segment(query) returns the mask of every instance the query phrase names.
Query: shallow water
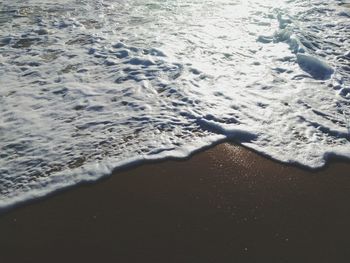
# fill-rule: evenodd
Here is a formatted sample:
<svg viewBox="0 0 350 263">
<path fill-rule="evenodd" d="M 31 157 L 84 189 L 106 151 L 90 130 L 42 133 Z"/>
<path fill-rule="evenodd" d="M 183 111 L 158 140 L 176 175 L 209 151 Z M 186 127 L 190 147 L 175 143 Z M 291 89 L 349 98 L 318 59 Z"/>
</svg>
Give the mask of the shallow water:
<svg viewBox="0 0 350 263">
<path fill-rule="evenodd" d="M 0 4 L 0 207 L 46 194 L 54 190 L 84 181 L 95 180 L 110 173 L 113 168 L 149 159 L 158 159 L 171 156 L 184 157 L 196 150 L 221 140 L 233 140 L 283 162 L 300 164 L 312 168 L 322 167 L 330 156 L 350 157 L 350 10 L 346 1 L 286 0 L 167 0 L 150 1 L 144 0 L 66 0 L 56 3 L 46 0 L 4 0 Z"/>
</svg>

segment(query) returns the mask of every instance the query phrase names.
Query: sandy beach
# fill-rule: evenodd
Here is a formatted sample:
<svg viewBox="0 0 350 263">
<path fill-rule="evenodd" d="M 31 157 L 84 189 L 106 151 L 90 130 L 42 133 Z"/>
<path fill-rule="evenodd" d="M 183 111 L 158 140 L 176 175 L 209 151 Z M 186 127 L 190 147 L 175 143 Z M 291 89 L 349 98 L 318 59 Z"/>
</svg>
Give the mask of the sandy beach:
<svg viewBox="0 0 350 263">
<path fill-rule="evenodd" d="M 195 155 L 188 160 L 169 160 L 158 163 L 147 164 L 128 170 L 116 172 L 109 178 L 99 182 L 74 188 L 14 209 L 0 215 L 0 262 L 193 262 L 350 262 L 350 226 L 350 189 L 349 162 L 334 161 L 324 169 L 314 172 L 272 161 L 240 146 L 224 143 Z"/>
</svg>

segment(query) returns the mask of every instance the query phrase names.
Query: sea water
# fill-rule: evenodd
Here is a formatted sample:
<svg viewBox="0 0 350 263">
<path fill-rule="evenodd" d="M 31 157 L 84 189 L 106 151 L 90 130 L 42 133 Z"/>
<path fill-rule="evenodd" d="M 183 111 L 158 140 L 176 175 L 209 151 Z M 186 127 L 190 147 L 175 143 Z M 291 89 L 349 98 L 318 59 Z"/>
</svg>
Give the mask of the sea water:
<svg viewBox="0 0 350 263">
<path fill-rule="evenodd" d="M 333 156 L 350 157 L 350 2 L 337 0 L 141 0 L 0 0 L 0 204 L 1 208 L 85 181 L 95 180 L 110 174 L 114 168 L 170 157 L 185 157 L 195 151 L 223 140 L 236 142 L 282 162 L 299 164 L 311 168 L 320 168 Z"/>
</svg>

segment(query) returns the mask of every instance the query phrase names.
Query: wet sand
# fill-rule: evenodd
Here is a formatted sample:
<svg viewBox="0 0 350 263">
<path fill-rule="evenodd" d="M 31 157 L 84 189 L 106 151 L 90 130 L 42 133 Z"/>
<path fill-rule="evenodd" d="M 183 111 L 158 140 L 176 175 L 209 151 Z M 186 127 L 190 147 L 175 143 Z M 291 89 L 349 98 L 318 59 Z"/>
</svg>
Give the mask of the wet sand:
<svg viewBox="0 0 350 263">
<path fill-rule="evenodd" d="M 306 262 L 350 262 L 350 162 L 333 161 L 327 168 L 314 172 L 274 162 L 242 147 L 225 143 L 195 155 L 188 160 L 171 160 L 145 165 L 116 173 L 111 177 L 95 184 L 80 186 L 39 201 L 14 209 L 0 216 L 0 262 L 175 262 Z"/>
</svg>

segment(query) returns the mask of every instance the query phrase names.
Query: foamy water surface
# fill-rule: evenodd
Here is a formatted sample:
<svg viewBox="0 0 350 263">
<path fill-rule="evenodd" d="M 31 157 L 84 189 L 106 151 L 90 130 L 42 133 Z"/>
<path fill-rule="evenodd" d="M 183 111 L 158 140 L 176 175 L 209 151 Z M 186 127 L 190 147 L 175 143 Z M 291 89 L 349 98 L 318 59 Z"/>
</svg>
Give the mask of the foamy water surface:
<svg viewBox="0 0 350 263">
<path fill-rule="evenodd" d="M 142 161 L 170 157 L 185 157 L 194 151 L 222 140 L 235 141 L 282 162 L 295 163 L 312 168 L 322 167 L 330 156 L 350 157 L 350 9 L 347 1 L 291 0 L 65 0 L 58 1 L 40 0 L 0 0 L 0 208 L 84 181 L 94 180 L 111 173 L 112 169 Z"/>
</svg>

